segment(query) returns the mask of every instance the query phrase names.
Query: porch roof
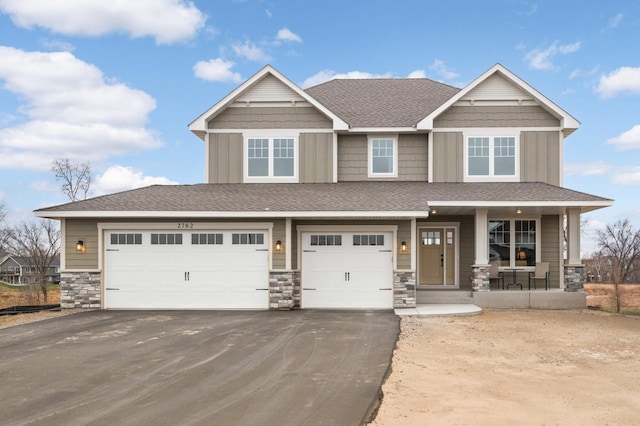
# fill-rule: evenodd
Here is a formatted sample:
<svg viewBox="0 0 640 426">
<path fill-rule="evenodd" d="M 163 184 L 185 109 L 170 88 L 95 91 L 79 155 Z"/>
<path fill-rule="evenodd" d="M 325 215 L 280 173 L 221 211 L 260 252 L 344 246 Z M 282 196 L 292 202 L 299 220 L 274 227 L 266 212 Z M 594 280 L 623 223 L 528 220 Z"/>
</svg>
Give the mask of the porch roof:
<svg viewBox="0 0 640 426">
<path fill-rule="evenodd" d="M 587 211 L 611 205 L 611 200 L 542 183 L 439 183 L 390 181 L 386 182 L 352 182 L 301 184 L 206 184 L 184 185 L 156 185 L 36 210 L 36 216 L 50 218 L 79 217 L 150 217 L 162 218 L 197 217 L 205 218 L 280 217 L 327 217 L 338 218 L 361 217 L 425 217 L 434 209 L 453 214 L 472 214 L 476 207 L 486 207 L 492 209 L 537 208 L 541 214 L 562 213 L 564 208 L 574 207 Z"/>
</svg>

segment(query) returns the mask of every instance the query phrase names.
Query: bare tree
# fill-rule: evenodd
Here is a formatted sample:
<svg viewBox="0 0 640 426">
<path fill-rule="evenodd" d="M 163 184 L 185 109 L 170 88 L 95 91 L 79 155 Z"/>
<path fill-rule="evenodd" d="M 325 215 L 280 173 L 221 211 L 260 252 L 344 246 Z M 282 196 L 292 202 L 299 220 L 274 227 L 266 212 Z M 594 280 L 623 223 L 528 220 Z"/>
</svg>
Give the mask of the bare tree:
<svg viewBox="0 0 640 426">
<path fill-rule="evenodd" d="M 24 261 L 29 268 L 29 277 L 30 284 L 39 290 L 42 294 L 45 304 L 47 301 L 47 277 L 54 260 L 59 256 L 60 248 L 59 244 L 60 240 L 60 232 L 56 222 L 49 220 L 41 220 L 36 222 L 24 223 L 6 228 L 3 237 L 4 243 L 9 250 L 15 255 L 22 256 Z"/>
<path fill-rule="evenodd" d="M 61 189 L 63 193 L 69 197 L 70 201 L 77 201 L 80 199 L 86 199 L 91 187 L 92 179 L 92 171 L 89 163 L 72 163 L 68 158 L 54 159 L 51 171 L 55 174 L 56 180 L 61 183 Z"/>
<path fill-rule="evenodd" d="M 608 224 L 605 229 L 598 231 L 598 242 L 601 252 L 610 259 L 612 269 L 611 277 L 615 287 L 616 307 L 616 312 L 620 312 L 619 288 L 618 287 L 620 283 L 628 282 L 634 273 L 634 266 L 640 258 L 640 230 L 634 230 L 628 219 L 616 221 L 613 225 Z"/>
</svg>

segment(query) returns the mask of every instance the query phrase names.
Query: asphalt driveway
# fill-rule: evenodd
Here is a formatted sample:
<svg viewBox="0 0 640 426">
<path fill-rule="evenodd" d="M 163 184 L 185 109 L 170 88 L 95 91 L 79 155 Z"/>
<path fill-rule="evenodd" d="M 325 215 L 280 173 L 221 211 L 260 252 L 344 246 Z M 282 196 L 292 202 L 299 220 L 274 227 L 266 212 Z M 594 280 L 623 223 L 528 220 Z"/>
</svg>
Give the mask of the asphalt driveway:
<svg viewBox="0 0 640 426">
<path fill-rule="evenodd" d="M 399 330 L 399 319 L 390 311 L 370 311 L 354 312 L 309 310 L 288 312 L 214 311 L 93 311 L 0 330 L 0 393 L 2 424 L 124 424 L 299 425 L 303 424 L 356 425 L 364 420 L 376 399 L 389 365 Z"/>
</svg>

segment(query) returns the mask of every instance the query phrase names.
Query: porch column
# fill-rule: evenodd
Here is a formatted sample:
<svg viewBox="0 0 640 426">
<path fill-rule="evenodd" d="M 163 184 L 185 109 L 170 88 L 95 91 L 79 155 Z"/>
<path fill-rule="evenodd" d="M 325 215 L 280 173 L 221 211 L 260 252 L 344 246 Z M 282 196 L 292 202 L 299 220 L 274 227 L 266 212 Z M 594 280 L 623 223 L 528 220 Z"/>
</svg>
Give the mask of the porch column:
<svg viewBox="0 0 640 426">
<path fill-rule="evenodd" d="M 567 230 L 567 259 L 564 265 L 564 271 L 565 291 L 570 292 L 582 291 L 584 282 L 584 266 L 582 263 L 580 249 L 580 208 L 572 208 L 566 210 Z"/>
<path fill-rule="evenodd" d="M 475 211 L 475 261 L 472 267 L 472 276 L 471 274 L 472 287 L 474 291 L 489 291 L 489 261 L 488 238 L 488 208 L 477 208 Z"/>
</svg>

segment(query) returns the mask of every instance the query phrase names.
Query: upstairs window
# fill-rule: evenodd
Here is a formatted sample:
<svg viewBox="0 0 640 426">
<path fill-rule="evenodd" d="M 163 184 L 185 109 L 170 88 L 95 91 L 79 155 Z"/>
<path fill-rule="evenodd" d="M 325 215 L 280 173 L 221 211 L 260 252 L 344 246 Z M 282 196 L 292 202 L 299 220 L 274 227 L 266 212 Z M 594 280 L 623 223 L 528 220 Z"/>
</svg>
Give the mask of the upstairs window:
<svg viewBox="0 0 640 426">
<path fill-rule="evenodd" d="M 297 144 L 295 138 L 287 137 L 253 137 L 245 139 L 245 181 L 252 182 L 297 182 Z"/>
<path fill-rule="evenodd" d="M 518 149 L 517 138 L 513 136 L 471 136 L 466 139 L 465 148 L 465 181 L 484 181 L 488 180 L 497 181 L 516 181 L 518 172 Z"/>
<path fill-rule="evenodd" d="M 369 140 L 368 152 L 369 152 L 368 158 L 369 168 L 368 172 L 369 177 L 397 177 L 397 138 L 393 137 L 371 137 Z"/>
</svg>

